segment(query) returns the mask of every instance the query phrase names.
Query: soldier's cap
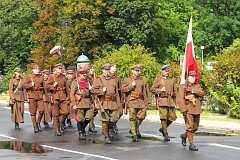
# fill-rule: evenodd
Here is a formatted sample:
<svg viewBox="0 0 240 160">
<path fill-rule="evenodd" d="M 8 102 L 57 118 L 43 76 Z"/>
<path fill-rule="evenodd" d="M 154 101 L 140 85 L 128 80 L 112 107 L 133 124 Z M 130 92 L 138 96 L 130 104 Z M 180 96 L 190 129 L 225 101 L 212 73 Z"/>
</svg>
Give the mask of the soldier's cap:
<svg viewBox="0 0 240 160">
<path fill-rule="evenodd" d="M 101 69 L 109 70 L 111 66 L 110 65 L 109 63 L 102 65 Z"/>
<path fill-rule="evenodd" d="M 39 66 L 35 64 L 36 65 L 33 65 L 32 69 L 39 69 Z"/>
<path fill-rule="evenodd" d="M 62 67 L 63 67 L 63 64 L 61 63 L 57 63 L 59 64 L 54 65 L 55 68 Z"/>
<path fill-rule="evenodd" d="M 85 68 L 80 68 L 79 70 L 79 74 L 87 75 L 88 71 L 89 73 L 88 67 L 83 67 Z"/>
<path fill-rule="evenodd" d="M 41 72 L 44 74 L 48 74 L 46 75 L 50 74 L 50 71 L 46 69 Z"/>
<path fill-rule="evenodd" d="M 162 66 L 161 70 L 170 71 L 170 65 L 165 65 L 163 66 Z"/>
<path fill-rule="evenodd" d="M 109 63 L 111 67 L 114 66 L 116 66 L 116 63 L 115 62 L 111 62 Z"/>
<path fill-rule="evenodd" d="M 16 68 L 15 67 L 14 72 L 21 72 L 21 69 L 20 68 Z"/>
<path fill-rule="evenodd" d="M 135 65 L 131 67 L 132 71 L 134 69 L 142 69 L 142 66 L 139 64 Z"/>
<path fill-rule="evenodd" d="M 73 74 L 74 72 L 74 70 L 67 70 L 67 74 Z"/>
<path fill-rule="evenodd" d="M 76 70 L 76 66 L 69 66 L 67 69 L 67 70 L 71 70 L 75 71 Z"/>
<path fill-rule="evenodd" d="M 191 76 L 196 76 L 196 71 L 192 70 L 193 71 L 189 71 L 188 75 Z"/>
</svg>

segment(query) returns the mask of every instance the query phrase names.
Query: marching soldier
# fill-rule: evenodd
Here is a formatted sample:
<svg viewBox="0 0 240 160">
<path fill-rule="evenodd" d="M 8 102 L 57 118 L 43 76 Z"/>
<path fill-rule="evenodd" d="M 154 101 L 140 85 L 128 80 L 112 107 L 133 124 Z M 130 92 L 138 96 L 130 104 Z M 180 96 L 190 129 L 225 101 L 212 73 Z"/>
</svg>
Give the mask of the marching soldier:
<svg viewBox="0 0 240 160">
<path fill-rule="evenodd" d="M 63 64 L 59 63 L 54 66 L 55 67 L 54 71 L 56 72 L 50 76 L 46 84 L 46 86 L 51 92 L 52 97 L 53 101 L 52 106 L 52 111 L 54 127 L 55 132 L 55 136 L 60 136 L 63 134 L 64 130 L 63 125 L 64 121 L 67 117 L 69 113 L 68 110 L 69 92 L 68 90 L 66 77 L 62 74 Z"/>
<path fill-rule="evenodd" d="M 89 132 L 96 133 L 97 133 L 97 130 L 95 129 L 94 120 L 95 116 L 98 114 L 98 110 L 94 107 L 93 108 L 93 114 L 92 118 L 89 123 Z M 89 67 L 89 71 L 87 76 L 87 80 L 89 84 L 90 90 L 93 83 L 93 81 L 95 77 L 94 69 L 92 65 L 87 66 Z M 93 93 L 92 96 L 94 102 L 94 106 L 95 106 L 96 98 L 97 98 Z"/>
<path fill-rule="evenodd" d="M 111 62 L 110 65 L 111 66 L 110 69 L 109 76 L 110 74 L 111 78 L 116 80 L 118 91 L 120 98 L 121 103 L 122 101 L 123 101 L 121 87 L 122 86 L 121 77 L 117 75 L 117 68 L 115 63 L 113 62 Z M 119 120 L 123 114 L 123 108 L 122 103 L 121 104 L 118 109 L 119 116 Z M 113 133 L 114 132 L 116 134 L 118 134 L 118 129 L 116 123 L 117 125 L 117 120 L 114 126 L 112 126 Z"/>
<path fill-rule="evenodd" d="M 141 70 L 141 66 L 139 65 L 135 65 L 131 67 L 132 72 L 132 76 L 125 78 L 122 87 L 122 91 L 126 94 L 127 98 L 126 104 L 128 105 L 124 106 L 129 108 L 130 132 L 132 135 L 132 141 L 134 142 L 138 142 L 138 138 L 142 137 L 141 136 L 139 129 L 139 127 L 142 122 L 145 118 L 146 116 L 146 112 L 148 105 L 148 99 L 146 90 L 145 86 L 145 82 L 143 78 L 140 76 Z"/>
<path fill-rule="evenodd" d="M 72 68 L 70 67 L 67 71 L 66 75 L 67 81 L 67 85 L 69 92 L 70 95 L 71 86 L 74 78 L 74 72 L 75 74 L 74 68 Z M 69 127 L 72 127 L 72 124 L 71 119 L 75 118 L 74 117 L 74 111 L 70 105 L 69 103 L 68 107 L 69 111 L 69 114 L 67 118 L 67 123 Z"/>
<path fill-rule="evenodd" d="M 165 142 L 166 141 L 170 141 L 170 137 L 168 135 L 167 127 L 169 127 L 171 123 L 177 119 L 175 109 L 176 93 L 177 91 L 174 78 L 169 76 L 170 68 L 170 66 L 169 65 L 165 65 L 161 68 L 162 70 L 162 75 L 158 77 L 156 77 L 153 84 L 151 88 L 152 93 L 154 93 L 155 94 L 157 99 L 156 108 L 159 109 L 159 113 L 162 127 L 158 130 L 163 134 Z"/>
<path fill-rule="evenodd" d="M 79 70 L 79 77 L 75 80 L 73 82 L 71 86 L 70 97 L 71 101 L 71 105 L 70 105 L 77 113 L 78 120 L 77 125 L 79 135 L 79 139 L 81 140 L 85 140 L 86 138 L 85 128 L 88 124 L 92 118 L 93 112 L 93 103 L 89 86 L 89 82 L 88 84 L 87 79 L 88 68 L 83 68 Z"/>
<path fill-rule="evenodd" d="M 186 127 L 186 131 L 185 133 L 180 135 L 180 137 L 182 140 L 182 145 L 186 147 L 186 139 L 187 137 L 190 144 L 189 147 L 189 150 L 198 151 L 198 149 L 194 144 L 194 133 L 198 130 L 200 119 L 200 115 L 202 111 L 200 104 L 200 102 L 199 97 L 203 96 L 203 92 L 200 86 L 200 84 L 196 83 L 195 84 L 196 72 L 194 71 L 189 71 L 187 82 L 186 84 L 180 85 L 179 92 L 179 96 L 178 103 L 180 110 L 184 117 Z"/>
<path fill-rule="evenodd" d="M 43 84 L 44 88 L 47 91 L 43 94 L 44 108 L 44 114 L 42 118 L 42 123 L 44 124 L 45 128 L 49 128 L 49 124 L 48 123 L 52 121 L 52 115 L 51 111 L 52 112 L 50 100 L 51 95 L 50 90 L 46 88 L 46 83 L 49 77 L 50 71 L 48 70 L 43 70 L 42 72 L 44 80 Z"/>
<path fill-rule="evenodd" d="M 19 123 L 24 123 L 24 102 L 26 98 L 25 98 L 23 90 L 22 81 L 23 81 L 21 77 L 21 69 L 19 68 L 15 68 L 14 70 L 14 74 L 12 78 L 9 83 L 9 94 L 11 101 L 12 99 L 13 105 L 10 105 L 11 109 L 11 119 L 14 124 L 15 122 L 15 129 L 20 130 Z"/>
<path fill-rule="evenodd" d="M 28 94 L 27 92 L 29 103 L 29 111 L 31 116 L 32 122 L 34 129 L 34 133 L 37 133 L 42 131 L 40 123 L 44 113 L 44 108 L 43 95 L 44 91 L 45 93 L 43 84 L 44 80 L 43 77 L 40 73 L 39 67 L 38 65 L 34 65 L 32 70 L 33 74 L 30 74 L 28 75 L 23 83 L 23 87 L 27 90 L 28 90 Z M 38 113 L 37 121 L 36 118 L 37 110 L 39 114 Z"/>
<path fill-rule="evenodd" d="M 111 141 L 109 137 L 109 130 L 115 124 L 119 117 L 118 111 L 118 107 L 121 105 L 118 90 L 117 84 L 115 79 L 111 79 L 110 75 L 109 77 L 110 64 L 105 64 L 101 67 L 102 71 L 102 75 L 98 77 L 95 78 L 92 87 L 92 93 L 97 95 L 98 106 L 96 107 L 99 109 L 98 112 L 100 119 L 102 122 L 102 132 L 105 138 L 105 144 L 111 144 Z"/>
</svg>

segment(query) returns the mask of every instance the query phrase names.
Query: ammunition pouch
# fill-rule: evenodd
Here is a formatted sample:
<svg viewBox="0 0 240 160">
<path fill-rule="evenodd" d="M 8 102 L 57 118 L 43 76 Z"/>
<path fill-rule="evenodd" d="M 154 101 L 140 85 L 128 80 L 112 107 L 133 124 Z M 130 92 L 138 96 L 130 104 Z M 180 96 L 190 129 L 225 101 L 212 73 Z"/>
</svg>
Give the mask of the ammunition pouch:
<svg viewBox="0 0 240 160">
<path fill-rule="evenodd" d="M 163 90 L 160 94 L 160 97 L 163 98 L 167 98 L 168 96 L 168 92 L 164 91 Z"/>
<path fill-rule="evenodd" d="M 33 87 L 32 86 L 31 91 L 43 91 L 43 87 Z"/>
<path fill-rule="evenodd" d="M 66 87 L 58 87 L 54 90 L 57 91 L 64 91 L 65 92 L 66 91 Z"/>
<path fill-rule="evenodd" d="M 116 101 L 116 95 L 112 95 L 114 96 L 102 96 L 102 100 L 105 101 Z"/>
<path fill-rule="evenodd" d="M 142 93 L 131 91 L 130 96 L 136 98 L 136 99 L 143 98 L 143 93 Z"/>
<path fill-rule="evenodd" d="M 75 99 L 76 103 L 76 105 L 78 105 L 81 99 L 81 96 L 76 94 L 74 94 Z"/>
</svg>

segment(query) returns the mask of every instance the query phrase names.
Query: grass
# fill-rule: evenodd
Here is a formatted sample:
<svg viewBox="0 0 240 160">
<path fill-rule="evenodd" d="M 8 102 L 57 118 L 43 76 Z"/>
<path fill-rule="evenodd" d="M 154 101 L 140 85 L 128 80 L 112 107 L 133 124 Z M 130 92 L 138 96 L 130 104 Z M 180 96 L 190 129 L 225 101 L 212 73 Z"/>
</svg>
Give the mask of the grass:
<svg viewBox="0 0 240 160">
<path fill-rule="evenodd" d="M 238 119 L 230 118 L 226 115 L 221 114 L 206 110 L 203 110 L 203 111 L 201 115 L 201 120 L 218 121 L 225 122 L 240 123 L 240 119 Z M 152 115 L 159 115 L 159 111 L 155 109 L 155 106 L 152 106 L 148 108 L 147 113 L 147 114 Z M 176 113 L 178 118 L 183 118 L 182 114 L 181 114 L 179 109 L 176 109 Z"/>
</svg>

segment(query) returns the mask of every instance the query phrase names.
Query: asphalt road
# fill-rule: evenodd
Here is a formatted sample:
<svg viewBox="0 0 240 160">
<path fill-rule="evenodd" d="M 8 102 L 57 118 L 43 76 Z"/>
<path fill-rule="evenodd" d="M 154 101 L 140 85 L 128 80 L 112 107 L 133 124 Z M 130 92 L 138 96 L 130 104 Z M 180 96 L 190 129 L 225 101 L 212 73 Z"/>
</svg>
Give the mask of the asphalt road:
<svg viewBox="0 0 240 160">
<path fill-rule="evenodd" d="M 138 142 L 133 143 L 128 132 L 129 128 L 129 123 L 127 119 L 121 119 L 118 124 L 119 132 L 112 141 L 112 144 L 104 144 L 100 123 L 98 116 L 95 121 L 98 133 L 94 134 L 90 133 L 87 137 L 86 141 L 79 141 L 76 127 L 76 123 L 72 120 L 73 124 L 72 128 L 67 127 L 63 136 L 58 137 L 54 135 L 53 127 L 50 123 L 50 129 L 45 129 L 42 124 L 43 132 L 39 133 L 34 133 L 27 106 L 25 109 L 25 123 L 20 124 L 20 130 L 15 130 L 14 125 L 11 121 L 10 108 L 5 106 L 4 104 L 0 104 L 0 160 L 3 159 L 41 159 L 52 160 L 50 159 L 85 160 L 107 159 L 112 160 L 155 160 L 162 159 L 173 160 L 177 159 L 192 160 L 190 159 L 199 160 L 238 160 L 240 156 L 240 135 L 224 136 L 225 135 L 216 136 L 203 136 L 205 135 L 217 133 L 219 131 L 200 128 L 198 132 L 203 134 L 200 136 L 195 136 L 195 145 L 200 149 L 197 152 L 188 150 L 188 144 L 185 148 L 181 144 L 180 134 L 184 132 L 185 128 L 184 126 L 171 125 L 169 129 L 169 134 L 171 138 L 171 142 L 164 142 L 162 137 L 158 130 L 160 126 L 160 124 L 153 122 L 144 121 L 141 126 L 140 130 L 142 134 L 142 139 Z"/>
</svg>

